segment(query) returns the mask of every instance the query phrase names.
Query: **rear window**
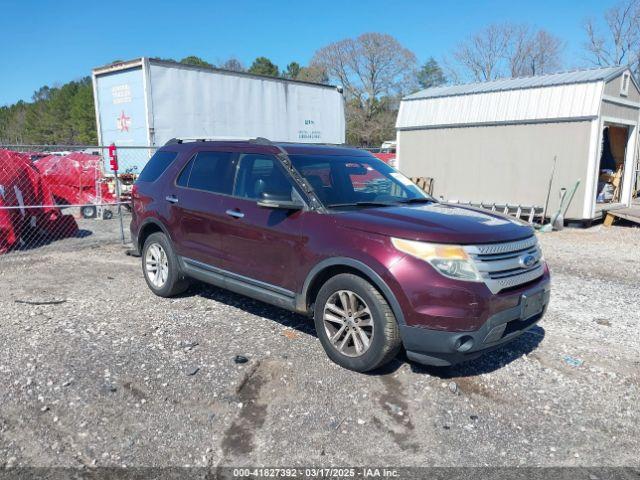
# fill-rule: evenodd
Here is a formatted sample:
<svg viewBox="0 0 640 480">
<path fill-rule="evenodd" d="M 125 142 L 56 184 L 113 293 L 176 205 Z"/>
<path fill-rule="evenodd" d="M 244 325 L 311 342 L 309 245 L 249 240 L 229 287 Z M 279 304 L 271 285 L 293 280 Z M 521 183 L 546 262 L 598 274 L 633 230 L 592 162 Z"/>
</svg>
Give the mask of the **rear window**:
<svg viewBox="0 0 640 480">
<path fill-rule="evenodd" d="M 159 178 L 177 156 L 177 152 L 163 151 L 157 151 L 148 162 L 138 177 L 138 181 L 147 182 L 153 182 Z"/>
</svg>

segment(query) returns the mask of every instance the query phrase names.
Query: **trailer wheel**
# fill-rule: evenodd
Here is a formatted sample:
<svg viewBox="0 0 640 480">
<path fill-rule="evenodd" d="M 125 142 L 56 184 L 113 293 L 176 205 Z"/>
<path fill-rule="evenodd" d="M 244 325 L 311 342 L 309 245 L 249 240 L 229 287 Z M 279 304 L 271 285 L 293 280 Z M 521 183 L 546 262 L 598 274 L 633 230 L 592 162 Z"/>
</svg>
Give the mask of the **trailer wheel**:
<svg viewBox="0 0 640 480">
<path fill-rule="evenodd" d="M 105 220 L 109 220 L 113 218 L 113 211 L 108 209 L 104 209 L 103 212 L 103 219 Z"/>
<path fill-rule="evenodd" d="M 81 208 L 81 214 L 83 218 L 87 219 L 91 219 L 96 218 L 97 214 L 97 209 L 95 206 L 91 205 L 86 205 L 82 207 Z"/>
</svg>

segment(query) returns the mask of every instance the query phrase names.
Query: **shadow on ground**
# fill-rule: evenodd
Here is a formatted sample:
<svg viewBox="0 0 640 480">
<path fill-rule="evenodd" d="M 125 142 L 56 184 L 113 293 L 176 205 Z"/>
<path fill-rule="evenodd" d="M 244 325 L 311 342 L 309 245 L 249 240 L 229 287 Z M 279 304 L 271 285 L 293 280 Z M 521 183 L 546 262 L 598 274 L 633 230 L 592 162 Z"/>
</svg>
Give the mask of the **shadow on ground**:
<svg viewBox="0 0 640 480">
<path fill-rule="evenodd" d="M 394 372 L 408 362 L 412 371 L 416 373 L 422 373 L 445 379 L 473 376 L 489 373 L 499 369 L 536 349 L 541 342 L 545 335 L 545 330 L 539 326 L 535 326 L 514 340 L 474 360 L 450 367 L 430 367 L 411 362 L 407 358 L 403 350 L 396 359 L 383 367 L 370 372 L 369 375 L 379 376 L 388 375 Z M 284 326 L 292 328 L 310 336 L 317 337 L 314 324 L 311 318 L 255 300 L 245 296 L 198 282 L 194 283 L 182 296 L 189 296 L 196 295 L 240 309 L 251 314 L 277 322 Z"/>
<path fill-rule="evenodd" d="M 80 229 L 72 234 L 66 234 L 58 232 L 55 234 L 46 234 L 48 233 L 34 231 L 23 235 L 22 244 L 13 249 L 15 251 L 27 251 L 43 247 L 65 239 L 77 238 L 81 238 L 81 239 L 89 237 L 93 235 L 92 231 L 84 229 Z"/>
<path fill-rule="evenodd" d="M 197 295 L 230 306 L 240 309 L 248 313 L 274 321 L 284 326 L 292 328 L 311 336 L 317 337 L 312 319 L 303 315 L 287 310 L 229 291 L 202 283 L 194 281 L 193 285 L 182 295 L 187 296 Z"/>
</svg>

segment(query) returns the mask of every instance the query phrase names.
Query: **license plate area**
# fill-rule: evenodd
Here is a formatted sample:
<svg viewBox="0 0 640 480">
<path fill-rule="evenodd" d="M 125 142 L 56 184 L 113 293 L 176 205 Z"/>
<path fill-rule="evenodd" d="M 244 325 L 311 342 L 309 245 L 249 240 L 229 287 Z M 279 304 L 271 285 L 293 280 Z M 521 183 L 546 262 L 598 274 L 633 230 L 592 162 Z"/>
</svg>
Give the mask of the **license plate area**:
<svg viewBox="0 0 640 480">
<path fill-rule="evenodd" d="M 539 292 L 527 295 L 523 294 L 521 298 L 521 311 L 520 320 L 527 320 L 532 317 L 539 314 L 543 311 L 544 307 L 544 291 Z"/>
</svg>

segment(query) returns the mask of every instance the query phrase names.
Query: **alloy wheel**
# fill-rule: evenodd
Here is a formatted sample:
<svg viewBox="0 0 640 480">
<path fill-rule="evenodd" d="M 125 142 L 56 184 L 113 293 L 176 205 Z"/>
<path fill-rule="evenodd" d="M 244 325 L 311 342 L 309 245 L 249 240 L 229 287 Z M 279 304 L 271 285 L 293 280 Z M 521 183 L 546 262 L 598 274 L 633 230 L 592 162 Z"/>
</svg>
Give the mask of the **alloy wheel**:
<svg viewBox="0 0 640 480">
<path fill-rule="evenodd" d="M 154 287 L 159 289 L 163 287 L 167 280 L 169 272 L 168 258 L 165 251 L 161 245 L 157 243 L 153 243 L 148 248 L 145 257 L 145 269 L 147 277 Z"/>
<path fill-rule="evenodd" d="M 359 357 L 366 353 L 370 347 L 374 333 L 374 326 L 372 314 L 366 302 L 354 292 L 349 290 L 339 290 L 331 295 L 325 304 L 323 312 L 323 321 L 326 333 L 332 346 L 341 353 L 350 357 Z"/>
</svg>

